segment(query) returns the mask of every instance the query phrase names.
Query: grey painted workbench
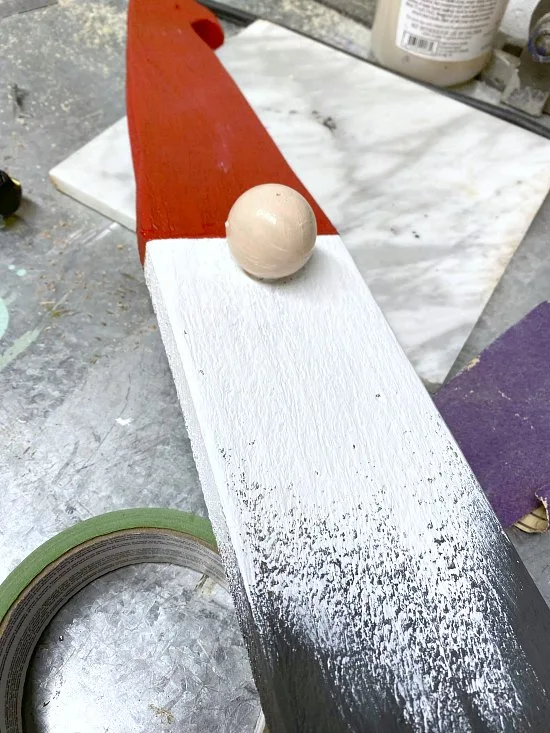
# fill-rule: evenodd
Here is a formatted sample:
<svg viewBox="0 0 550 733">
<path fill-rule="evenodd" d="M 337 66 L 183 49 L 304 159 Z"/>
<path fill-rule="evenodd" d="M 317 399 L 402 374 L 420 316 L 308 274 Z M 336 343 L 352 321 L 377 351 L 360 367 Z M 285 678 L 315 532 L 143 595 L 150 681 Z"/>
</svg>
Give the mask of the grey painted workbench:
<svg viewBox="0 0 550 733">
<path fill-rule="evenodd" d="M 48 182 L 47 170 L 124 114 L 125 1 L 61 0 L 56 5 L 0 20 L 0 165 L 22 180 L 27 198 L 18 215 L 0 234 L 0 581 L 36 546 L 72 523 L 113 509 L 137 506 L 170 506 L 206 515 L 185 429 L 138 260 L 134 235 L 56 192 Z M 198 575 L 170 566 L 142 566 L 116 572 L 85 589 L 63 609 L 44 636 L 31 667 L 25 705 L 27 730 L 99 733 L 128 733 L 138 731 L 252 732 L 259 708 L 229 596 L 211 587 L 197 587 Z M 547 255 L 550 229 L 550 203 L 545 203 L 460 357 L 454 371 L 538 303 L 550 297 L 550 260 Z M 331 34 L 358 44 L 362 29 L 309 0 L 276 3 L 259 0 L 240 5 L 328 40 Z M 527 536 L 513 530 L 510 535 L 545 597 L 550 602 L 550 536 Z"/>
</svg>

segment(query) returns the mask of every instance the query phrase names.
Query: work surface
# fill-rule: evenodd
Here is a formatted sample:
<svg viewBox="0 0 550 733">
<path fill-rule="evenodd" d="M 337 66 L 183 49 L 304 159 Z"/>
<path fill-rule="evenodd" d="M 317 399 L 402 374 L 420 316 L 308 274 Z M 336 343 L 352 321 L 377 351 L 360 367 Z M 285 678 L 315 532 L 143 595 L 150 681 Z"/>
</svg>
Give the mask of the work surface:
<svg viewBox="0 0 550 733">
<path fill-rule="evenodd" d="M 62 1 L 58 5 L 0 20 L 0 76 L 4 90 L 0 107 L 0 165 L 21 179 L 27 198 L 14 224 L 0 231 L 0 386 L 2 397 L 0 412 L 0 581 L 38 544 L 75 522 L 119 507 L 168 506 L 206 514 L 180 410 L 138 260 L 134 235 L 54 191 L 46 176 L 49 169 L 124 114 L 125 2 Z M 37 730 L 97 731 L 176 730 L 184 724 L 172 711 L 198 711 L 195 719 L 185 721 L 191 731 L 251 731 L 256 711 L 245 655 L 227 599 L 196 609 L 191 575 L 172 567 L 140 567 L 121 571 L 92 585 L 68 605 L 47 632 L 31 670 L 25 708 L 34 715 Z M 547 200 L 458 360 L 455 371 L 533 307 L 550 296 L 550 265 L 547 255 L 550 230 L 550 204 Z M 526 536 L 514 530 L 510 535 L 544 595 L 550 603 L 550 536 Z M 273 13 L 290 12 L 284 3 L 273 3 Z M 308 1 L 307 10 L 319 25 L 322 12 L 314 14 Z M 182 689 L 189 693 L 189 701 L 178 699 Z M 122 716 L 122 699 L 132 715 Z"/>
</svg>

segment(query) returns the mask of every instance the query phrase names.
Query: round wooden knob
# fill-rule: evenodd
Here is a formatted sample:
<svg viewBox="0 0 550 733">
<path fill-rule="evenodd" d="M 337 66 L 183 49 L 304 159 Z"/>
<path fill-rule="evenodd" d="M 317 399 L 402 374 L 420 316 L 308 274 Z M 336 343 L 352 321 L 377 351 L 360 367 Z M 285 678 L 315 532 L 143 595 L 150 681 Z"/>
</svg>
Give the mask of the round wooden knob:
<svg viewBox="0 0 550 733">
<path fill-rule="evenodd" d="M 316 240 L 317 230 L 315 216 L 311 207 L 303 196 L 292 188 L 278 184 L 265 184 L 251 188 L 239 197 L 231 209 L 226 224 L 227 241 L 233 256 L 242 269 L 253 276 L 262 279 L 278 279 L 294 274 L 305 264 L 311 255 Z"/>
</svg>

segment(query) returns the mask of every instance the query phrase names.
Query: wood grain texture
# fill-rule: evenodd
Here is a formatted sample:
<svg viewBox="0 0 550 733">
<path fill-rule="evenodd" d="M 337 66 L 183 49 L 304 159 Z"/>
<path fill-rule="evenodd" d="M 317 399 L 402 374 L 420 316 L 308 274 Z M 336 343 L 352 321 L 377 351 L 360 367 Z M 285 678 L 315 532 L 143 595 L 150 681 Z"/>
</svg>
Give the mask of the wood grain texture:
<svg viewBox="0 0 550 733">
<path fill-rule="evenodd" d="M 223 43 L 223 32 L 215 16 L 192 0 L 132 0 L 129 5 L 127 60 L 127 112 L 137 190 L 137 229 L 140 254 L 143 262 L 145 243 L 151 239 L 185 237 L 224 237 L 226 216 L 237 198 L 250 187 L 264 183 L 281 183 L 296 189 L 305 196 L 314 208 L 320 233 L 335 233 L 335 229 L 289 166 L 252 109 L 212 51 Z"/>
<path fill-rule="evenodd" d="M 300 274 L 276 285 L 247 278 L 234 264 L 223 241 L 212 239 L 150 242 L 144 269 L 186 420 L 209 512 L 225 564 L 271 733 L 408 732 L 547 731 L 550 710 L 549 615 L 547 607 L 507 539 L 451 435 L 397 343 L 339 237 L 320 236 L 313 258 Z"/>
</svg>

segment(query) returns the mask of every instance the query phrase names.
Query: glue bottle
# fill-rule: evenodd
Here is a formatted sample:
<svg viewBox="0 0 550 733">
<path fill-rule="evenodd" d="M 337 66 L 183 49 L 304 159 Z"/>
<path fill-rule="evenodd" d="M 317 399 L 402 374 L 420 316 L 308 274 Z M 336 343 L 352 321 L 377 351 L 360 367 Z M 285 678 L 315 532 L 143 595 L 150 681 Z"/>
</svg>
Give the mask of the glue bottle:
<svg viewBox="0 0 550 733">
<path fill-rule="evenodd" d="M 449 86 L 470 80 L 484 67 L 491 57 L 493 42 L 509 0 L 379 0 L 372 30 L 371 50 L 377 61 L 382 65 L 408 76 L 440 86 Z"/>
</svg>

